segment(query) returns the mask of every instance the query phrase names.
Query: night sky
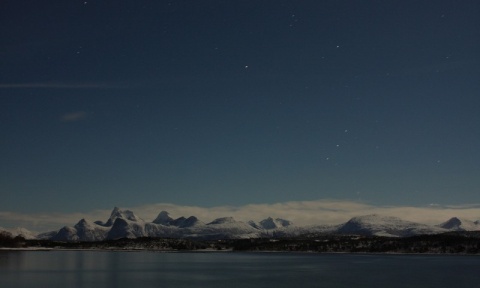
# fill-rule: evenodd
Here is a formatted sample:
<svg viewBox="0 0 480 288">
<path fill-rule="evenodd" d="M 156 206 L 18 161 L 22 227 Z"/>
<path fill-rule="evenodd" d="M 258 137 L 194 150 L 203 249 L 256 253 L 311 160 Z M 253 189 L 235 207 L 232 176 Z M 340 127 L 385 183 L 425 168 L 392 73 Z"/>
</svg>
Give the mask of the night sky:
<svg viewBox="0 0 480 288">
<path fill-rule="evenodd" d="M 351 200 L 379 205 L 480 204 L 480 0 L 399 1 L 316 1 L 249 0 L 241 1 L 147 1 L 143 0 L 101 1 L 97 0 L 75 1 L 2 0 L 0 7 L 0 210 L 21 213 L 83 211 L 159 203 L 209 207 L 219 205 L 239 206 L 248 204 L 327 199 Z"/>
</svg>

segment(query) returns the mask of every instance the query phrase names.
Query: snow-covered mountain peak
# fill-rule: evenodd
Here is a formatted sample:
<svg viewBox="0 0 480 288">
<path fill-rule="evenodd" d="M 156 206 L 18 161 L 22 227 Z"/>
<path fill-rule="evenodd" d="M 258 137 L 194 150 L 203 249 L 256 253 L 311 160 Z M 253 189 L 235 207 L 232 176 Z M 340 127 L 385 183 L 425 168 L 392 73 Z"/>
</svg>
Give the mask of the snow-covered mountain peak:
<svg viewBox="0 0 480 288">
<path fill-rule="evenodd" d="M 359 216 L 351 218 L 346 224 L 356 225 L 360 225 L 368 227 L 390 227 L 394 228 L 399 227 L 405 227 L 414 225 L 418 225 L 420 224 L 409 221 L 404 220 L 397 217 L 380 215 L 378 214 L 371 214 L 369 215 Z"/>
<path fill-rule="evenodd" d="M 26 239 L 35 239 L 36 237 L 35 233 L 24 228 L 18 227 L 9 229 L 0 227 L 0 232 L 4 231 L 10 234 L 11 234 L 12 237 L 20 236 Z"/>
<path fill-rule="evenodd" d="M 376 214 L 371 214 L 352 218 L 347 222 L 339 227 L 338 232 L 344 234 L 372 235 L 394 237 L 401 237 L 422 234 L 429 234 L 445 232 L 447 231 L 442 228 L 425 225 L 409 221 L 406 221 L 396 217 L 388 216 L 384 216 Z"/>
<path fill-rule="evenodd" d="M 459 228 L 462 223 L 460 219 L 456 217 L 453 217 L 451 218 L 445 222 L 442 223 L 438 226 L 448 229 L 455 229 Z"/>
<path fill-rule="evenodd" d="M 135 215 L 132 211 L 128 210 L 121 210 L 117 207 L 114 207 L 116 208 L 112 211 L 111 218 L 121 218 L 127 220 L 134 221 L 138 221 L 141 219 Z"/>
<path fill-rule="evenodd" d="M 170 222 L 170 225 L 173 226 L 180 228 L 186 228 L 195 226 L 203 224 L 197 217 L 193 216 L 186 218 L 182 216 Z"/>
<path fill-rule="evenodd" d="M 191 216 L 186 219 L 185 220 L 180 227 L 183 228 L 196 226 L 205 224 L 198 219 L 198 218 L 194 216 Z"/>
<path fill-rule="evenodd" d="M 444 222 L 439 225 L 438 226 L 445 229 L 456 231 L 475 231 L 480 230 L 480 225 L 476 222 L 465 219 L 462 219 L 457 217 L 453 217 L 451 218 L 445 222 Z"/>
<path fill-rule="evenodd" d="M 164 211 L 162 211 L 152 223 L 161 225 L 166 226 L 173 226 L 181 228 L 185 228 L 194 226 L 200 224 L 204 224 L 198 220 L 195 216 L 191 216 L 187 218 L 186 218 L 182 216 L 176 219 L 174 219 L 170 216 L 168 212 Z"/>
<path fill-rule="evenodd" d="M 161 211 L 158 215 L 153 222 L 153 223 L 158 224 L 165 225 L 169 225 L 174 219 L 170 217 L 169 213 L 166 211 Z"/>
<path fill-rule="evenodd" d="M 451 229 L 447 229 L 437 226 L 431 226 L 403 220 L 396 217 L 375 214 L 353 217 L 347 222 L 339 225 L 329 226 L 295 227 L 290 221 L 279 218 L 269 217 L 259 222 L 249 221 L 248 223 L 237 221 L 232 217 L 226 217 L 218 218 L 207 224 L 200 221 L 196 216 L 182 217 L 174 219 L 165 211 L 160 212 L 153 222 L 146 222 L 136 216 L 133 212 L 115 207 L 107 223 L 99 221 L 92 223 L 82 218 L 74 227 L 65 227 L 56 232 L 47 233 L 37 236 L 42 239 L 49 239 L 61 241 L 98 241 L 108 239 L 148 237 L 215 239 L 231 239 L 269 237 L 288 237 L 311 233 L 361 235 L 370 236 L 406 237 L 415 235 L 432 234 L 447 232 L 458 226 L 465 230 L 479 230 L 480 225 L 474 222 L 457 218 L 453 218 L 443 224 Z"/>
<path fill-rule="evenodd" d="M 269 217 L 268 218 L 263 220 L 259 223 L 262 228 L 269 230 L 269 229 L 273 229 L 277 228 L 277 226 L 273 218 Z"/>
<path fill-rule="evenodd" d="M 118 207 L 114 207 L 114 209 L 113 209 L 110 217 L 106 223 L 104 223 L 101 221 L 96 221 L 95 224 L 108 227 L 112 226 L 114 224 L 115 220 L 119 218 L 122 219 L 135 222 L 143 222 L 143 220 L 134 214 L 132 211 L 128 210 L 122 210 Z"/>
<path fill-rule="evenodd" d="M 92 223 L 91 223 L 85 219 L 83 218 L 74 226 L 75 228 L 82 227 L 91 227 L 92 225 Z"/>
<path fill-rule="evenodd" d="M 252 221 L 249 222 L 252 226 L 256 228 L 260 228 L 268 230 L 280 228 L 290 226 L 291 222 L 290 221 L 279 218 L 273 219 L 272 217 L 268 217 L 257 224 Z M 254 223 L 254 225 L 251 224 Z"/>
</svg>

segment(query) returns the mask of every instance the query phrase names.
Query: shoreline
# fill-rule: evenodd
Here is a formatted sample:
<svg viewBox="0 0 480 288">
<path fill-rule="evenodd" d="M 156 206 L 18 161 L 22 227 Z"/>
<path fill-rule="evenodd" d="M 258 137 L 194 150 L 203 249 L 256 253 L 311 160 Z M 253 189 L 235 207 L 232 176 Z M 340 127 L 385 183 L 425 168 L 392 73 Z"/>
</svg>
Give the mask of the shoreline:
<svg viewBox="0 0 480 288">
<path fill-rule="evenodd" d="M 71 249 L 65 248 L 34 247 L 30 248 L 26 247 L 22 248 L 12 248 L 0 247 L 0 253 L 3 252 L 83 252 L 81 251 L 90 252 L 142 252 L 165 253 L 213 253 L 211 254 L 224 253 L 246 254 L 250 253 L 257 254 L 297 254 L 320 255 L 359 255 L 372 256 L 379 255 L 386 256 L 384 255 L 400 256 L 404 255 L 419 256 L 423 255 L 426 256 L 480 256 L 480 254 L 466 253 L 434 253 L 430 252 L 426 253 L 402 252 L 327 252 L 305 251 L 289 251 L 267 250 L 260 251 L 250 250 L 236 251 L 232 249 L 225 249 L 221 250 L 213 249 L 183 250 L 166 250 L 144 249 L 130 249 L 132 248 L 124 249 L 114 248 L 110 249 L 106 248 L 99 249 L 95 248 L 88 248 L 84 249 L 74 248 Z"/>
</svg>

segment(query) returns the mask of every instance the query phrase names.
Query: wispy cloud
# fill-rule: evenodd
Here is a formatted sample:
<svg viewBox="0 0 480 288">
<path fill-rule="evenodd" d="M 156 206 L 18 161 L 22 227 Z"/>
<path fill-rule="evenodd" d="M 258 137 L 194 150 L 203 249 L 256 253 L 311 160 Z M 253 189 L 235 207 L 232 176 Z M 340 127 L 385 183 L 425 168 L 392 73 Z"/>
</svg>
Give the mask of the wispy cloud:
<svg viewBox="0 0 480 288">
<path fill-rule="evenodd" d="M 480 219 L 480 205 L 472 205 L 472 204 L 453 206 L 423 206 L 419 207 L 411 206 L 377 206 L 359 202 L 352 201 L 332 200 L 318 200 L 316 201 L 297 201 L 269 204 L 253 204 L 242 206 L 220 206 L 207 208 L 195 206 L 182 206 L 170 204 L 155 204 L 130 208 L 136 213 L 147 220 L 153 220 L 160 211 L 163 210 L 170 212 L 173 217 L 187 216 L 194 215 L 205 221 L 209 221 L 219 217 L 228 216 L 232 216 L 239 220 L 247 221 L 250 220 L 261 220 L 267 217 L 276 217 L 288 219 L 300 225 L 327 224 L 338 224 L 348 220 L 353 217 L 363 215 L 374 214 L 378 214 L 398 217 L 406 220 L 428 224 L 438 224 L 452 217 L 460 217 L 473 220 Z"/>
<path fill-rule="evenodd" d="M 1 218 L 0 226 L 7 228 L 16 227 L 21 227 L 26 228 L 32 231 L 43 232 L 57 230 L 65 226 L 69 226 L 73 225 L 81 219 L 83 218 L 92 219 L 105 219 L 109 214 L 109 210 L 97 210 L 86 213 L 56 213 L 52 212 L 36 213 L 27 213 L 5 212 L 0 212 L 0 220 Z"/>
<path fill-rule="evenodd" d="M 162 211 L 168 211 L 172 217 L 189 216 L 193 215 L 205 222 L 221 217 L 230 216 L 242 221 L 254 220 L 258 221 L 268 217 L 288 219 L 299 225 L 310 225 L 339 224 L 348 220 L 352 217 L 376 213 L 382 215 L 394 216 L 411 221 L 428 224 L 438 224 L 452 217 L 458 217 L 477 221 L 480 217 L 480 205 L 473 204 L 449 206 L 422 206 L 418 207 L 412 206 L 378 206 L 353 201 L 331 200 L 319 200 L 315 201 L 297 201 L 268 204 L 252 204 L 241 206 L 219 206 L 213 207 L 185 206 L 166 203 L 161 203 L 121 208 L 133 210 L 138 216 L 147 221 L 152 221 Z M 46 213 L 24 214 L 9 212 L 0 212 L 1 226 L 8 227 L 23 227 L 37 231 L 42 231 L 56 230 L 64 226 L 72 226 L 83 218 L 93 221 L 98 220 L 105 221 L 110 216 L 111 208 L 83 213 Z"/>
<path fill-rule="evenodd" d="M 86 118 L 87 117 L 87 113 L 84 111 L 79 111 L 75 112 L 67 113 L 63 115 L 62 114 L 61 120 L 64 122 L 72 122 L 79 121 Z"/>
</svg>

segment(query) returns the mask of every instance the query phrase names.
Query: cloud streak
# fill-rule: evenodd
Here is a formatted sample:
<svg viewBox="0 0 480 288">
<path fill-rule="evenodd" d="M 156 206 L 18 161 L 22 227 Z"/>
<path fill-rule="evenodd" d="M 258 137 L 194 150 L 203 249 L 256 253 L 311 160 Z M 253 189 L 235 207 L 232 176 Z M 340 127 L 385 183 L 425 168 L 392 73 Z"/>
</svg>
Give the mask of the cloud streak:
<svg viewBox="0 0 480 288">
<path fill-rule="evenodd" d="M 268 217 L 289 219 L 298 225 L 314 225 L 339 224 L 347 221 L 352 217 L 376 213 L 376 214 L 392 216 L 415 222 L 434 225 L 445 221 L 452 217 L 458 217 L 473 220 L 480 220 L 480 205 L 473 204 L 450 206 L 427 206 L 423 207 L 405 206 L 377 206 L 354 201 L 334 200 L 325 199 L 314 201 L 296 201 L 268 204 L 252 204 L 241 206 L 219 206 L 213 207 L 185 206 L 168 203 L 151 204 L 133 207 L 121 207 L 133 211 L 140 217 L 146 221 L 153 221 L 160 211 L 168 211 L 173 218 L 194 215 L 204 222 L 208 222 L 220 217 L 231 216 L 238 220 L 244 221 L 253 220 L 258 221 Z M 100 220 L 105 221 L 111 213 L 111 208 L 83 213 L 41 213 L 23 214 L 11 212 L 0 212 L 0 226 L 7 227 L 22 227 L 36 231 L 42 232 L 59 229 L 64 226 L 72 226 L 83 218 L 93 221 Z"/>
<path fill-rule="evenodd" d="M 18 227 L 26 228 L 32 231 L 43 232 L 57 230 L 65 226 L 72 226 L 82 218 L 94 219 L 99 218 L 104 219 L 109 212 L 106 210 L 100 210 L 96 211 L 91 211 L 87 213 L 51 213 L 47 212 L 43 213 L 28 213 L 4 212 L 0 212 L 0 220 L 1 218 L 0 226 L 5 228 Z"/>
<path fill-rule="evenodd" d="M 280 218 L 284 218 L 292 221 L 299 225 L 310 225 L 339 224 L 348 220 L 353 217 L 362 215 L 377 214 L 399 217 L 405 220 L 428 224 L 438 224 L 452 217 L 459 217 L 474 220 L 480 219 L 480 205 L 436 206 L 415 207 L 413 206 L 376 206 L 365 203 L 352 201 L 332 200 L 318 200 L 316 201 L 297 201 L 269 204 L 253 204 L 235 207 L 233 206 L 221 206 L 209 208 L 194 206 L 181 206 L 170 204 L 155 204 L 136 207 L 132 207 L 132 210 L 147 220 L 153 220 L 161 210 L 165 210 L 171 213 L 173 217 L 187 216 L 194 215 L 205 221 L 210 221 L 216 218 L 226 216 L 232 216 L 237 219 L 243 221 L 254 220 L 259 221 L 267 217 Z"/>
</svg>

